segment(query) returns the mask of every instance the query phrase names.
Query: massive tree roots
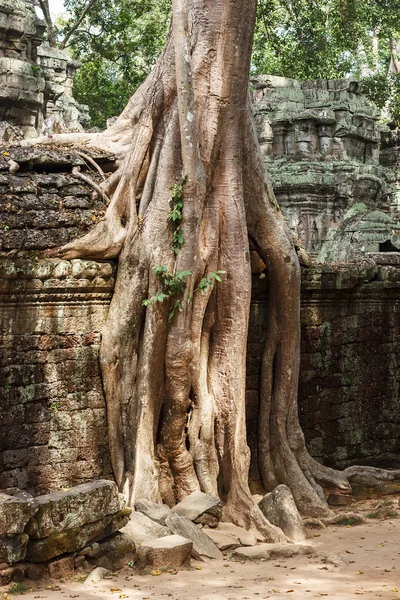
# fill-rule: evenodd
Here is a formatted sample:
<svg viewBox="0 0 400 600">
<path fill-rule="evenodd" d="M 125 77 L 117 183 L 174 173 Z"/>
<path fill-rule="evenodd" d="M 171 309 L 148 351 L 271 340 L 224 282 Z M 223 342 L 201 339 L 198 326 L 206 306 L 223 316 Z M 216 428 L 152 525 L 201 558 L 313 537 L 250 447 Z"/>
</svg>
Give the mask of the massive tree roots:
<svg viewBox="0 0 400 600">
<path fill-rule="evenodd" d="M 263 358 L 259 436 L 260 467 L 265 488 L 270 491 L 280 482 L 290 486 L 301 513 L 325 518 L 331 514 L 321 492 L 321 485 L 350 490 L 346 477 L 315 462 L 308 454 L 298 420 L 297 405 L 300 335 L 300 269 L 291 238 L 263 168 L 253 127 L 248 90 L 248 80 L 256 0 L 173 0 L 173 26 L 160 61 L 114 125 L 102 134 L 60 136 L 54 141 L 98 147 L 118 153 L 120 167 L 101 187 L 111 199 L 104 219 L 90 233 L 56 251 L 62 257 L 118 258 L 118 276 L 101 345 L 101 368 L 108 410 L 109 438 L 113 469 L 119 488 L 125 492 L 131 504 L 139 497 L 173 504 L 196 489 L 220 496 L 224 503 L 224 519 L 262 531 L 268 541 L 284 541 L 283 533 L 267 521 L 251 498 L 248 483 L 249 451 L 246 444 L 245 419 L 245 359 L 251 288 L 249 237 L 266 264 L 270 282 L 268 339 Z M 171 186 L 184 176 L 182 222 L 171 220 Z M 222 281 L 211 286 L 219 270 Z M 154 300 L 161 291 L 163 302 Z"/>
</svg>

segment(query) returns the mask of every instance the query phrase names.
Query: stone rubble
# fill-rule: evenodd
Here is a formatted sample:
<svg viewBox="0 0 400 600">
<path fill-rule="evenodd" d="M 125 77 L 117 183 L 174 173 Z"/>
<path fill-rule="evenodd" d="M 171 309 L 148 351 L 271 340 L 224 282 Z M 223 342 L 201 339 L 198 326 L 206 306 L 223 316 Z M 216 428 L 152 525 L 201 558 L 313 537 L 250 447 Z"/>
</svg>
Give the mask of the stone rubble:
<svg viewBox="0 0 400 600">
<path fill-rule="evenodd" d="M 303 542 L 306 538 L 306 530 L 290 489 L 285 485 L 279 485 L 270 493 L 265 495 L 258 505 L 266 518 L 274 525 L 280 528 L 284 532 L 287 537 L 296 542 Z"/>
<path fill-rule="evenodd" d="M 221 517 L 222 511 L 222 504 L 219 498 L 214 497 L 199 491 L 195 491 L 186 497 L 172 508 L 172 512 L 180 516 L 185 517 L 197 523 L 206 524 L 212 526 L 216 526 Z"/>
<path fill-rule="evenodd" d="M 56 579 L 72 574 L 74 570 L 95 564 L 109 568 L 121 567 L 128 558 L 135 560 L 136 556 L 136 548 L 132 539 L 118 532 L 129 520 L 131 509 L 126 507 L 124 498 L 120 495 L 114 482 L 107 480 L 99 480 L 84 484 L 59 492 L 55 492 L 34 498 L 29 493 L 14 488 L 0 491 L 0 584 L 5 584 L 15 581 L 20 581 L 25 575 L 34 580 L 49 576 Z"/>
<path fill-rule="evenodd" d="M 166 525 L 173 533 L 184 537 L 193 542 L 193 548 L 192 553 L 193 557 L 201 559 L 203 557 L 217 559 L 223 558 L 221 552 L 214 543 L 204 532 L 201 527 L 197 526 L 190 520 L 188 518 L 173 514 L 166 519 Z"/>
</svg>

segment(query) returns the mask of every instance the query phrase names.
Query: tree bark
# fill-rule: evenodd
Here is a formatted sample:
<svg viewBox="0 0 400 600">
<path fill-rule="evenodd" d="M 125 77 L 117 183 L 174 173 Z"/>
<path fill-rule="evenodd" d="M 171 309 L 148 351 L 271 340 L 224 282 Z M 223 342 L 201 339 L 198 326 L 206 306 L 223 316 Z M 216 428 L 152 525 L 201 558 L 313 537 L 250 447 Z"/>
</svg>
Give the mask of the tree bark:
<svg viewBox="0 0 400 600">
<path fill-rule="evenodd" d="M 265 487 L 269 491 L 281 482 L 289 485 L 302 513 L 326 517 L 331 514 L 322 496 L 320 484 L 350 491 L 347 478 L 316 463 L 308 454 L 298 419 L 297 400 L 300 342 L 300 269 L 292 240 L 263 167 L 254 130 L 248 93 L 248 80 L 257 0 L 173 0 L 173 26 L 159 62 L 113 126 L 102 134 L 58 135 L 56 142 L 86 144 L 118 152 L 120 168 L 101 187 L 111 198 L 105 217 L 90 233 L 58 250 L 55 254 L 65 257 L 119 258 L 116 285 L 101 345 L 101 366 L 107 405 L 111 456 L 115 479 L 131 505 L 140 497 L 172 505 L 196 489 L 220 496 L 224 503 L 223 517 L 247 528 L 256 527 L 268 541 L 285 541 L 282 532 L 267 521 L 253 501 L 248 486 L 249 450 L 246 443 L 245 416 L 245 363 L 251 288 L 248 236 L 252 239 L 267 267 L 270 285 L 268 338 L 263 358 L 259 436 L 260 466 Z M 175 225 L 170 219 L 172 185 L 184 176 L 181 248 L 173 247 Z M 160 302 L 142 302 L 154 298 L 162 283 L 153 268 L 163 267 L 172 279 L 185 271 L 183 289 Z M 211 285 L 203 282 L 216 272 L 224 272 L 221 284 Z"/>
</svg>

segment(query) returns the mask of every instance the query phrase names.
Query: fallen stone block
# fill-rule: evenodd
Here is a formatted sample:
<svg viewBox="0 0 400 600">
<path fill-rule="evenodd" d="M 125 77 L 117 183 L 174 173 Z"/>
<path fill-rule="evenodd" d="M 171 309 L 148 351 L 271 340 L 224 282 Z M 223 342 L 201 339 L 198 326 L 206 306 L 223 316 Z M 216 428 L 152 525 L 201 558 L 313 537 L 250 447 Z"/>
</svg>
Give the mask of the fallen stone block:
<svg viewBox="0 0 400 600">
<path fill-rule="evenodd" d="M 199 558 L 204 557 L 218 559 L 222 558 L 222 554 L 221 552 L 214 543 L 204 532 L 200 527 L 195 525 L 188 518 L 173 514 L 166 519 L 166 524 L 173 533 L 181 536 L 193 542 L 192 554 L 194 558 Z"/>
<path fill-rule="evenodd" d="M 14 534 L 23 533 L 28 522 L 38 509 L 38 504 L 30 494 L 21 491 L 16 488 L 12 488 L 0 492 L 0 536 L 6 534 Z"/>
<path fill-rule="evenodd" d="M 121 531 L 132 538 L 137 546 L 139 546 L 144 542 L 169 535 L 172 532 L 166 527 L 161 525 L 141 512 L 134 511 L 131 515 L 128 523 Z"/>
<path fill-rule="evenodd" d="M 135 504 L 135 508 L 138 512 L 142 513 L 154 521 L 162 525 L 165 525 L 165 519 L 171 514 L 171 510 L 168 506 L 164 504 L 156 503 L 145 500 L 138 500 Z"/>
<path fill-rule="evenodd" d="M 172 512 L 180 516 L 185 517 L 197 523 L 208 524 L 212 526 L 216 526 L 221 517 L 222 511 L 222 504 L 219 498 L 209 495 L 199 491 L 196 491 L 185 497 L 181 502 L 172 508 Z"/>
<path fill-rule="evenodd" d="M 256 546 L 257 542 L 256 536 L 252 532 L 245 529 L 237 526 L 231 523 L 220 522 L 217 530 L 235 537 L 239 540 L 241 546 Z"/>
<path fill-rule="evenodd" d="M 173 535 L 145 542 L 139 547 L 138 558 L 136 565 L 137 569 L 142 569 L 146 567 L 155 568 L 172 568 L 177 569 L 181 567 L 189 567 L 193 547 L 193 543 L 187 539 L 179 535 Z"/>
<path fill-rule="evenodd" d="M 74 572 L 74 558 L 71 556 L 65 557 L 52 561 L 48 565 L 48 569 L 50 577 L 54 579 L 61 579 L 73 574 Z"/>
<path fill-rule="evenodd" d="M 46 538 L 37 540 L 33 539 L 29 540 L 26 557 L 28 561 L 36 563 L 43 562 L 64 554 L 74 552 L 83 548 L 93 542 L 106 538 L 123 527 L 128 522 L 131 510 L 126 508 L 114 515 L 110 515 L 94 523 L 90 523 L 82 526 L 56 533 Z"/>
<path fill-rule="evenodd" d="M 26 577 L 31 580 L 36 581 L 48 576 L 48 570 L 45 564 L 41 564 L 27 563 L 26 566 Z"/>
<path fill-rule="evenodd" d="M 290 489 L 285 485 L 279 485 L 270 493 L 265 495 L 258 505 L 260 509 L 269 522 L 283 530 L 285 535 L 296 542 L 300 542 L 306 540 L 306 530 Z"/>
<path fill-rule="evenodd" d="M 232 550 L 241 546 L 241 545 L 238 539 L 232 535 L 213 529 L 206 529 L 202 529 L 206 535 L 212 540 L 219 550 L 223 551 L 228 550 Z"/>
<path fill-rule="evenodd" d="M 94 555 L 97 565 L 110 570 L 114 571 L 123 567 L 128 561 L 135 561 L 137 556 L 135 544 L 132 538 L 125 534 L 117 532 L 117 533 L 102 541 L 97 544 L 98 548 Z"/>
<path fill-rule="evenodd" d="M 24 560 L 27 551 L 28 537 L 25 533 L 19 533 L 21 534 L 9 535 L 4 535 L 0 536 L 0 561 L 11 565 Z"/>
<path fill-rule="evenodd" d="M 108 575 L 110 574 L 110 571 L 102 567 L 97 567 L 93 569 L 93 570 L 89 575 L 85 581 L 85 585 L 89 586 L 98 583 Z"/>
<path fill-rule="evenodd" d="M 100 480 L 76 486 L 65 492 L 57 492 L 36 497 L 38 508 L 36 514 L 29 522 L 26 531 L 31 539 L 42 539 L 61 532 L 74 529 L 84 525 L 97 522 L 106 517 L 117 513 L 123 509 L 124 505 L 115 483 L 107 480 Z"/>
<path fill-rule="evenodd" d="M 0 585 L 7 585 L 13 582 L 22 582 L 24 578 L 26 570 L 26 565 L 16 564 L 18 565 L 10 566 L 0 570 Z"/>
<path fill-rule="evenodd" d="M 233 553 L 232 557 L 239 560 L 268 560 L 282 558 L 288 558 L 299 555 L 310 555 L 315 553 L 315 549 L 311 546 L 298 544 L 273 544 L 265 543 L 257 546 L 237 548 Z"/>
<path fill-rule="evenodd" d="M 348 506 L 352 504 L 353 500 L 352 496 L 348 495 L 338 494 L 330 494 L 327 499 L 327 503 L 332 506 Z"/>
</svg>

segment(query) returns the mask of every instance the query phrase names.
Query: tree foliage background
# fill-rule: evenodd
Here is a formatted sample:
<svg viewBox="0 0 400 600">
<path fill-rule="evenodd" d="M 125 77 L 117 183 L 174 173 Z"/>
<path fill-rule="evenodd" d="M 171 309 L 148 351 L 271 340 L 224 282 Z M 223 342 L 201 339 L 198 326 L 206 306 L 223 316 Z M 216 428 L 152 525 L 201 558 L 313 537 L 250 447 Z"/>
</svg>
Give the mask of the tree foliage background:
<svg viewBox="0 0 400 600">
<path fill-rule="evenodd" d="M 368 96 L 384 113 L 385 119 L 400 124 L 400 25 L 398 0 L 259 0 L 252 66 L 253 74 L 262 73 L 299 79 L 336 78 L 355 76 L 361 80 L 363 89 Z M 119 114 L 134 91 L 147 76 L 163 47 L 170 23 L 170 0 L 95 0 L 83 21 L 70 39 L 69 51 L 83 63 L 75 82 L 75 96 L 81 102 L 89 105 L 92 117 L 92 126 L 104 127 L 107 118 Z M 73 22 L 79 18 L 86 6 L 84 0 L 64 0 L 68 15 L 58 21 L 55 28 L 59 36 L 63 36 Z"/>
</svg>

